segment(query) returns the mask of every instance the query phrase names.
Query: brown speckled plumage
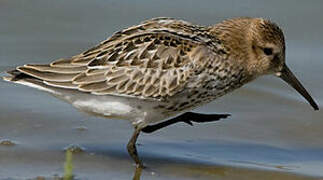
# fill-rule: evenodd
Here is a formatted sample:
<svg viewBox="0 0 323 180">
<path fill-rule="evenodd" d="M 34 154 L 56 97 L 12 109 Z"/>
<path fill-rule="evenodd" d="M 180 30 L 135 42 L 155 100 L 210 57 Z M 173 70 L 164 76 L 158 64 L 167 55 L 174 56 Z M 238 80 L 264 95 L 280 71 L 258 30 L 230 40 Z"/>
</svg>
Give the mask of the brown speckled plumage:
<svg viewBox="0 0 323 180">
<path fill-rule="evenodd" d="M 6 78 L 16 80 L 18 72 L 25 74 L 49 86 L 60 88 L 70 89 L 95 95 L 110 95 L 151 100 L 159 102 L 153 107 L 170 116 L 195 107 L 204 104 L 237 88 L 261 75 L 279 73 L 285 64 L 285 45 L 283 32 L 277 25 L 261 18 L 239 18 L 226 20 L 213 26 L 205 26 L 195 25 L 185 21 L 171 18 L 156 18 L 142 22 L 138 25 L 130 27 L 116 33 L 96 46 L 78 55 L 65 59 L 59 59 L 47 65 L 26 65 L 17 67 L 13 77 Z M 273 55 L 267 55 L 263 52 L 265 48 L 272 48 Z"/>
<path fill-rule="evenodd" d="M 128 151 L 138 166 L 143 166 L 137 155 L 135 143 L 140 131 L 153 132 L 148 129 L 150 125 L 186 112 L 196 107 L 222 96 L 263 75 L 274 74 L 283 79 L 297 90 L 317 110 L 318 106 L 300 83 L 288 68 L 285 62 L 285 42 L 283 32 L 276 24 L 261 18 L 238 18 L 226 20 L 213 26 L 205 26 L 195 25 L 188 22 L 171 18 L 155 18 L 117 32 L 109 38 L 96 46 L 78 55 L 69 58 L 57 60 L 47 65 L 36 65 L 28 64 L 7 72 L 12 75 L 3 79 L 33 87 L 49 92 L 70 103 L 77 108 L 85 112 L 105 117 L 131 120 L 136 129 L 128 145 Z M 158 126 L 160 128 L 179 121 L 187 122 L 195 119 L 188 119 L 193 113 L 185 113 Z M 229 115 L 223 114 L 221 115 L 204 115 L 203 118 L 209 118 L 205 121 L 219 120 Z M 206 122 L 200 119 L 195 122 Z M 195 114 L 195 118 L 199 117 Z"/>
<path fill-rule="evenodd" d="M 55 61 L 48 65 L 26 65 L 21 67 L 17 67 L 17 70 L 43 81 L 47 85 L 63 88 L 75 89 L 97 95 L 123 95 L 144 98 L 165 99 L 182 92 L 185 88 L 189 86 L 190 81 L 194 81 L 194 87 L 190 91 L 195 92 L 195 89 L 202 88 L 201 92 L 211 88 L 213 84 L 204 84 L 199 75 L 203 73 L 206 78 L 213 78 L 218 81 L 218 85 L 213 85 L 217 89 L 222 90 L 237 86 L 242 75 L 241 68 L 235 67 L 228 59 L 227 52 L 218 38 L 210 33 L 210 27 L 197 26 L 187 22 L 170 18 L 156 18 L 151 20 L 146 21 L 139 25 L 128 28 L 115 34 L 95 47 L 88 50 L 80 54 L 67 59 L 60 59 Z M 217 96 L 214 92 L 212 96 Z M 239 74 L 235 73 L 237 69 Z M 203 99 L 207 95 L 203 95 Z"/>
</svg>

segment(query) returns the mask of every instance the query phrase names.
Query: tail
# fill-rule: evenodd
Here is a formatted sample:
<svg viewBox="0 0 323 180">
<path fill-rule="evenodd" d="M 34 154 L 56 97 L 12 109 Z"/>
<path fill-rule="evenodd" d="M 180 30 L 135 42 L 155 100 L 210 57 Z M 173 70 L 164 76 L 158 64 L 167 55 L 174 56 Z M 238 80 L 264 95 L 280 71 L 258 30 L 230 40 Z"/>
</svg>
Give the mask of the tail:
<svg viewBox="0 0 323 180">
<path fill-rule="evenodd" d="M 30 71 L 26 71 L 29 70 L 27 67 L 24 69 L 25 66 L 19 66 L 14 69 L 6 72 L 9 75 L 2 77 L 3 80 L 14 83 L 23 85 L 43 91 L 51 94 L 58 98 L 62 99 L 63 100 L 68 101 L 70 100 L 65 98 L 65 95 L 68 94 L 66 97 L 71 97 L 72 92 L 71 88 L 60 88 L 56 86 L 52 86 L 47 83 L 42 79 L 41 78 L 42 73 L 39 71 L 31 71 L 34 69 L 30 69 Z M 32 72 L 37 74 L 33 76 Z"/>
<path fill-rule="evenodd" d="M 51 93 L 55 95 L 56 94 L 57 94 L 55 90 L 52 90 L 56 88 L 54 87 L 48 86 L 43 80 L 37 77 L 27 74 L 22 71 L 18 70 L 22 67 L 16 67 L 18 68 L 8 71 L 7 72 L 8 76 L 5 76 L 1 78 L 6 81 L 15 83 L 27 86 Z"/>
<path fill-rule="evenodd" d="M 9 76 L 5 76 L 1 78 L 3 78 L 3 80 L 11 82 L 14 82 L 25 79 L 32 79 L 37 80 L 37 79 L 29 75 L 25 74 L 21 72 L 16 69 L 12 69 L 14 70 L 7 71 L 7 74 L 9 74 Z"/>
<path fill-rule="evenodd" d="M 73 79 L 78 75 L 83 73 L 86 69 L 86 67 L 82 65 L 71 65 L 67 63 L 69 59 L 64 59 L 58 60 L 50 64 L 28 64 L 21 66 L 19 66 L 14 69 L 6 72 L 10 75 L 2 78 L 6 81 L 23 84 L 24 81 L 32 82 L 36 81 L 50 86 L 62 88 L 72 89 L 76 89 L 78 87 L 72 83 Z"/>
<path fill-rule="evenodd" d="M 49 89 L 45 87 L 45 85 L 42 80 L 32 76 L 24 73 L 25 72 L 22 72 L 17 69 L 12 69 L 14 70 L 7 71 L 8 76 L 1 77 L 6 81 L 11 82 L 24 85 L 42 90 L 50 92 L 49 91 Z"/>
</svg>

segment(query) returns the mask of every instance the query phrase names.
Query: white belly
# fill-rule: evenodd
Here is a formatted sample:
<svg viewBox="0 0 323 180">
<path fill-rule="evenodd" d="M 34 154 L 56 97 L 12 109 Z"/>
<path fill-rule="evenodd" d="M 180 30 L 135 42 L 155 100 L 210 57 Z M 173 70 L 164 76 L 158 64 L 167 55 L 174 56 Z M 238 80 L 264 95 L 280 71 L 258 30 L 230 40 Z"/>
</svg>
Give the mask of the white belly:
<svg viewBox="0 0 323 180">
<path fill-rule="evenodd" d="M 154 123 L 170 118 L 155 108 L 160 102 L 156 101 L 127 97 L 108 95 L 95 95 L 88 93 L 86 93 L 75 90 L 59 88 L 48 86 L 40 82 L 29 81 L 25 80 L 16 81 L 16 83 L 25 85 L 45 91 L 71 104 L 75 107 L 81 111 L 94 115 L 114 119 L 120 119 L 127 120 L 131 121 L 134 126 L 138 126 L 143 127 L 151 123 Z"/>
</svg>

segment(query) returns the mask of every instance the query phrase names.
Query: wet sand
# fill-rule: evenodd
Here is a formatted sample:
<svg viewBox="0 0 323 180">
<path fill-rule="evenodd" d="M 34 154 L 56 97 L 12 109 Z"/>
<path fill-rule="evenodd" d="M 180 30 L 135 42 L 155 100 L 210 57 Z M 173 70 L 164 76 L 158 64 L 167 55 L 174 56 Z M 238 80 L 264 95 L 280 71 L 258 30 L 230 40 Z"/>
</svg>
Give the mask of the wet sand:
<svg viewBox="0 0 323 180">
<path fill-rule="evenodd" d="M 149 135 L 145 134 L 140 135 L 138 150 L 147 168 L 142 171 L 140 179 L 219 179 L 223 180 L 240 179 L 323 179 L 323 111 L 314 112 L 298 94 L 279 79 L 270 76 L 261 78 L 229 95 L 196 110 L 200 112 L 213 113 L 232 113 L 231 117 L 216 123 L 198 124 L 192 127 L 185 124 L 178 124 Z M 55 59 L 75 55 L 103 40 L 119 29 L 152 17 L 167 16 L 182 18 L 200 24 L 213 24 L 230 17 L 243 16 L 259 16 L 269 18 L 281 25 L 285 32 L 287 44 L 287 63 L 321 106 L 323 101 L 322 56 L 323 40 L 322 1 L 303 2 L 285 1 L 247 1 L 243 4 L 233 1 L 218 2 L 210 1 L 199 2 L 178 0 L 173 2 L 156 1 L 143 3 L 132 1 L 65 1 L 61 0 L 53 1 L 45 0 L 25 1 L 19 0 L 13 1 L 5 0 L 0 2 L 0 72 L 25 63 L 47 63 Z M 64 176 L 65 148 L 73 144 L 82 148 L 83 152 L 75 152 L 72 157 L 73 173 L 76 179 L 132 179 L 136 170 L 126 151 L 126 144 L 133 130 L 129 122 L 103 119 L 89 116 L 79 112 L 69 105 L 42 92 L 23 86 L 0 81 L 0 179 L 34 179 L 42 177 L 51 179 Z"/>
</svg>

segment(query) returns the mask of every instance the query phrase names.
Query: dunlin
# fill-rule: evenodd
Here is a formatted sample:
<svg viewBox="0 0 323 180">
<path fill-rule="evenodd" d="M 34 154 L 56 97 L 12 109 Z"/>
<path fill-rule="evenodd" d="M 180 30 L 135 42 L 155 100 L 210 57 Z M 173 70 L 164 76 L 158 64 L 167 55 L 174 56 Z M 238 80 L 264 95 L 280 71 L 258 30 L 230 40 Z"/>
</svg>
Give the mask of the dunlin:
<svg viewBox="0 0 323 180">
<path fill-rule="evenodd" d="M 8 72 L 12 76 L 4 77 L 5 80 L 33 87 L 50 93 L 66 101 L 82 111 L 92 114 L 109 118 L 130 120 L 135 129 L 127 147 L 129 153 L 139 168 L 143 165 L 137 154 L 136 141 L 141 131 L 149 133 L 177 122 L 208 122 L 226 118 L 229 114 L 200 114 L 188 112 L 194 108 L 209 102 L 236 89 L 260 76 L 272 74 L 281 78 L 298 91 L 311 105 L 316 110 L 320 109 L 309 94 L 285 64 L 285 44 L 283 32 L 276 24 L 261 18 L 238 18 L 226 20 L 213 26 L 200 26 L 181 20 L 170 18 L 155 18 L 117 32 L 106 40 L 94 47 L 78 55 L 69 58 L 57 60 L 49 64 L 43 65 L 26 64 Z"/>
</svg>

